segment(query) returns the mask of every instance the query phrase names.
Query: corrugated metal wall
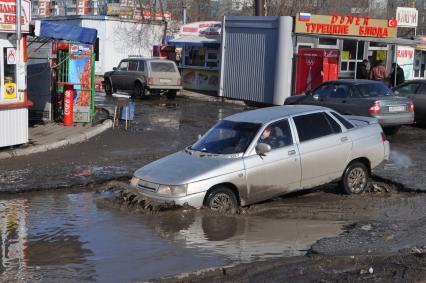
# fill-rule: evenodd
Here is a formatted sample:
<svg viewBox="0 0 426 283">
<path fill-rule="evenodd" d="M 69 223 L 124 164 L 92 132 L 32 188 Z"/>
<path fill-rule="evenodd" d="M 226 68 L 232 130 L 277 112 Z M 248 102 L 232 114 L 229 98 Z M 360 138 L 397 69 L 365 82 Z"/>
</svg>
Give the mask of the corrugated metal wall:
<svg viewBox="0 0 426 283">
<path fill-rule="evenodd" d="M 275 89 L 281 89 L 276 83 L 277 72 L 282 72 L 279 64 L 281 64 L 280 53 L 284 51 L 278 49 L 281 48 L 280 27 L 280 17 L 225 17 L 223 27 L 222 50 L 221 71 L 220 96 L 248 101 L 252 101 L 273 104 L 277 104 L 276 92 Z M 291 47 L 291 21 L 290 24 L 290 32 L 288 35 Z M 285 68 L 292 68 L 292 63 L 290 58 L 289 65 Z M 282 99 L 278 99 L 280 104 Z"/>
<path fill-rule="evenodd" d="M 21 108 L 9 109 L 0 109 L 0 147 L 10 146 L 12 145 L 23 144 L 28 142 L 28 109 L 25 107 Z"/>
</svg>

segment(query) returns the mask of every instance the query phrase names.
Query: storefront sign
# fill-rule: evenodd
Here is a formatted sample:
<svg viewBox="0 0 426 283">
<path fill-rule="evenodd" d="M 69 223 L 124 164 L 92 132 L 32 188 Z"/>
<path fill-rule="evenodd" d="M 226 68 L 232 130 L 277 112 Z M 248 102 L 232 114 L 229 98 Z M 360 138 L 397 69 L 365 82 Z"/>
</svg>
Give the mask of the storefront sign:
<svg viewBox="0 0 426 283">
<path fill-rule="evenodd" d="M 398 23 L 398 27 L 414 27 L 414 28 L 418 26 L 418 10 L 414 8 L 398 7 L 397 8 L 396 15 L 396 19 Z"/>
<path fill-rule="evenodd" d="M 7 48 L 6 50 L 6 54 L 7 64 L 10 65 L 15 65 L 16 63 L 16 49 L 14 48 Z"/>
<path fill-rule="evenodd" d="M 411 47 L 401 46 L 397 46 L 397 51 L 396 55 L 397 63 L 404 71 L 404 76 L 406 80 L 411 80 L 413 79 L 414 71 L 414 63 L 415 49 Z"/>
<path fill-rule="evenodd" d="M 221 35 L 222 23 L 218 21 L 207 21 L 205 22 L 200 22 L 187 24 L 182 26 L 181 29 L 181 35 L 205 36 L 219 36 Z"/>
<path fill-rule="evenodd" d="M 91 45 L 85 44 L 71 44 L 70 47 L 70 54 L 75 55 L 91 54 L 92 53 L 92 49 Z"/>
<path fill-rule="evenodd" d="M 384 38 L 397 38 L 397 20 L 390 20 L 370 19 L 370 17 L 354 16 L 350 15 L 346 16 L 334 14 L 332 15 L 316 15 L 305 13 L 300 13 L 296 18 L 295 33 L 322 34 L 352 36 L 379 37 Z"/>
<path fill-rule="evenodd" d="M 0 32 L 15 32 L 16 28 L 16 2 L 13 0 L 0 0 Z M 31 19 L 31 1 L 27 0 L 21 0 L 21 29 L 23 33 L 29 33 L 29 26 Z"/>
<path fill-rule="evenodd" d="M 6 100 L 11 99 L 15 99 L 17 98 L 16 89 L 16 84 L 14 83 L 5 83 L 4 86 L 4 97 Z"/>
</svg>

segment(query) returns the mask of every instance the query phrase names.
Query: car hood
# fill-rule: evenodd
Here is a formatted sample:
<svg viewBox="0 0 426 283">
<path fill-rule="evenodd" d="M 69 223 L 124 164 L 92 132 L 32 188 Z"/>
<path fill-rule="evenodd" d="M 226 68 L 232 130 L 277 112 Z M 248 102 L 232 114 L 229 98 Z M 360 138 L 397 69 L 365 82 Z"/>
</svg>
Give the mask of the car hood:
<svg viewBox="0 0 426 283">
<path fill-rule="evenodd" d="M 207 179 L 218 176 L 242 170 L 244 169 L 242 157 L 239 155 L 232 156 L 228 155 L 212 155 L 189 151 L 184 150 L 155 161 L 137 170 L 134 174 L 137 178 L 153 183 L 171 185 L 180 185 Z"/>
</svg>

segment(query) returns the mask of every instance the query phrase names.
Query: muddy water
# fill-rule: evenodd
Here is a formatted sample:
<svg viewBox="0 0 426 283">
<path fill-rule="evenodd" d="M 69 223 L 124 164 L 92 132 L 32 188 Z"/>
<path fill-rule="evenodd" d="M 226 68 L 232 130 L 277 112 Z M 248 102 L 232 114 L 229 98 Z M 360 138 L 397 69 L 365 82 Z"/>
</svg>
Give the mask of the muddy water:
<svg viewBox="0 0 426 283">
<path fill-rule="evenodd" d="M 302 255 L 309 246 L 320 238 L 340 234 L 343 223 L 328 221 L 313 221 L 269 219 L 258 216 L 228 216 L 212 215 L 202 211 L 186 210 L 149 215 L 131 213 L 101 205 L 106 198 L 111 198 L 110 193 L 83 192 L 78 193 L 60 192 L 39 192 L 35 194 L 24 194 L 17 196 L 3 197 L 0 201 L 0 220 L 1 248 L 0 269 L 2 281 L 41 282 L 97 281 L 102 282 L 127 282 L 193 271 L 203 268 L 232 264 L 280 256 Z"/>
</svg>

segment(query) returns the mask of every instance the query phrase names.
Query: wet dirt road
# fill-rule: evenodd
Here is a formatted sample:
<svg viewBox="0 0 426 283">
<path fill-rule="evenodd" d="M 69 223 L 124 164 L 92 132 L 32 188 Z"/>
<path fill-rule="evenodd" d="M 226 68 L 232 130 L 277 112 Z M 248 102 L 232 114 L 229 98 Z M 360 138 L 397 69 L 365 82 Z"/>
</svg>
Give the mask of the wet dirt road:
<svg viewBox="0 0 426 283">
<path fill-rule="evenodd" d="M 426 158 L 423 151 L 426 139 L 426 129 L 405 126 L 391 141 L 392 147 L 391 161 L 374 171 L 378 176 L 404 185 L 383 190 L 379 178 L 373 191 L 359 196 L 348 196 L 340 194 L 334 185 L 284 197 L 245 208 L 240 215 L 212 215 L 206 211 L 182 210 L 161 212 L 153 215 L 136 212 L 132 208 L 112 205 L 110 193 L 93 193 L 94 184 L 120 178 L 126 181 L 136 169 L 153 160 L 178 150 L 191 143 L 220 118 L 244 110 L 243 106 L 183 98 L 171 103 L 157 98 L 137 102 L 136 117 L 129 131 L 118 129 L 108 131 L 87 142 L 40 154 L 0 161 L 0 192 L 18 192 L 49 188 L 54 190 L 16 195 L 0 195 L 0 211 L 2 243 L 1 281 L 15 282 L 18 277 L 22 282 L 35 281 L 47 282 L 68 281 L 130 282 L 194 271 L 199 269 L 248 262 L 226 270 L 229 277 L 225 277 L 222 268 L 211 277 L 189 275 L 190 280 L 211 281 L 242 280 L 247 281 L 274 280 L 315 281 L 322 279 L 336 282 L 344 280 L 407 281 L 426 278 L 423 256 L 426 249 L 426 195 L 402 190 L 422 190 Z M 98 97 L 98 103 L 112 105 L 108 99 Z M 69 192 L 62 187 L 82 186 L 76 191 Z M 395 274 L 388 275 L 386 263 L 391 264 Z M 375 269 L 374 275 L 362 273 L 371 266 Z M 310 276 L 308 270 L 317 271 L 317 277 Z"/>
</svg>

